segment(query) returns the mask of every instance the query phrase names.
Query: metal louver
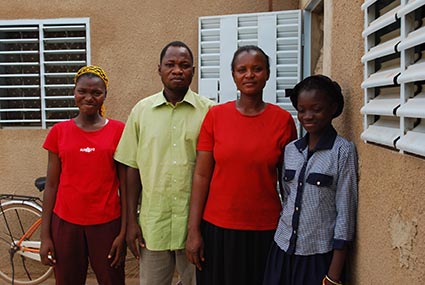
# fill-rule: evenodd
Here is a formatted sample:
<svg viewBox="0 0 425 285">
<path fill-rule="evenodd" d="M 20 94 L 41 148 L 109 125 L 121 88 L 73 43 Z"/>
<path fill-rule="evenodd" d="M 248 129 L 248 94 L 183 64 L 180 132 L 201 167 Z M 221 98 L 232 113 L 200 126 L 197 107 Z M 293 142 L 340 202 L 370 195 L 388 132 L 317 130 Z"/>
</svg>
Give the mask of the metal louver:
<svg viewBox="0 0 425 285">
<path fill-rule="evenodd" d="M 54 20 L 28 20 L 0 21 L 0 127 L 38 127 L 45 128 L 57 122 L 74 117 L 78 109 L 75 106 L 73 98 L 73 77 L 78 69 L 90 62 L 89 51 L 89 19 L 56 19 Z"/>
<path fill-rule="evenodd" d="M 363 33 L 365 45 L 365 55 L 361 58 L 364 65 L 364 80 L 362 84 L 364 91 L 364 105 L 361 111 L 364 117 L 364 130 L 360 137 L 364 140 L 393 148 L 400 151 L 425 156 L 425 99 L 423 90 L 425 82 L 425 25 L 423 21 L 425 14 L 425 0 L 413 0 L 407 1 L 395 0 L 391 1 L 385 0 L 368 0 L 362 5 L 365 15 L 365 27 Z"/>
<path fill-rule="evenodd" d="M 301 28 L 301 11 L 295 10 L 293 11 L 285 11 L 265 13 L 230 15 L 223 16 L 203 17 L 199 18 L 199 52 L 200 56 L 199 65 L 199 94 L 210 98 L 220 103 L 236 99 L 238 95 L 231 73 L 231 61 L 234 53 L 238 47 L 246 45 L 258 45 L 269 55 L 271 63 L 271 71 L 270 78 L 264 90 L 264 101 L 277 104 L 290 112 L 295 116 L 296 112 L 285 95 L 285 89 L 292 88 L 302 78 L 301 61 L 301 39 L 302 35 Z"/>
</svg>

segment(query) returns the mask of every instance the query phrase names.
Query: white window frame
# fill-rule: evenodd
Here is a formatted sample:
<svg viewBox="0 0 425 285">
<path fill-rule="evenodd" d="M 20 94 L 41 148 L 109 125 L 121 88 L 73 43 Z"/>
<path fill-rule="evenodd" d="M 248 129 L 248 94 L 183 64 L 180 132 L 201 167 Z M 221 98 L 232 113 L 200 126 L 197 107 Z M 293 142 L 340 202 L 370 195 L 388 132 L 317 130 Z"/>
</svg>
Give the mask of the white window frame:
<svg viewBox="0 0 425 285">
<path fill-rule="evenodd" d="M 0 107 L 0 128 L 18 128 L 25 127 L 45 129 L 53 124 L 67 119 L 63 114 L 73 114 L 78 110 L 73 101 L 73 88 L 72 79 L 78 69 L 82 66 L 90 64 L 90 23 L 89 18 L 62 18 L 58 19 L 36 19 L 0 20 L 0 102 L 23 102 L 23 106 L 27 99 L 33 102 L 39 102 L 36 107 Z M 35 72 L 12 73 L 7 70 L 19 69 L 19 66 L 32 66 Z M 5 118 L 1 115 L 9 112 L 16 113 L 16 119 Z M 22 96 L 10 96 L 12 90 L 22 90 Z M 52 89 L 59 90 L 59 96 L 49 95 Z M 29 97 L 23 90 L 36 90 Z M 32 48 L 25 50 L 25 43 L 33 44 Z M 19 50 L 14 48 L 9 48 L 8 45 L 15 45 L 22 48 Z M 77 31 L 85 36 L 71 36 Z M 8 38 L 22 33 L 22 38 Z M 27 55 L 33 55 L 30 61 L 24 60 Z M 55 112 L 62 112 L 61 116 L 55 118 Z M 79 44 L 85 48 L 75 48 L 75 43 Z M 24 58 L 19 61 L 10 61 L 18 57 Z M 32 33 L 30 38 L 26 37 L 26 32 Z M 66 35 L 55 37 L 54 33 Z M 41 113 L 30 118 L 29 114 L 36 114 Z M 67 71 L 54 71 L 62 68 Z M 63 107 L 59 102 L 65 102 Z M 34 60 L 38 55 L 38 61 Z M 9 83 L 15 81 L 20 83 Z M 38 32 L 38 37 L 34 36 Z"/>
<path fill-rule="evenodd" d="M 425 8 L 425 0 L 395 0 L 391 2 L 378 0 L 366 0 L 362 6 L 365 16 L 363 36 L 364 40 L 365 53 L 362 59 L 364 66 L 364 80 L 362 84 L 364 91 L 364 105 L 361 110 L 364 120 L 364 130 L 360 136 L 364 141 L 395 149 L 402 153 L 408 153 L 420 156 L 425 156 L 425 91 L 420 92 L 417 86 L 425 87 L 425 63 L 423 59 L 416 61 L 419 54 L 414 51 L 425 43 L 425 25 L 416 28 L 414 14 Z M 422 48 L 421 55 L 425 54 Z"/>
<path fill-rule="evenodd" d="M 303 14 L 303 18 L 304 38 L 303 36 L 304 41 L 303 46 L 304 46 L 303 57 L 303 78 L 311 76 L 312 62 L 311 56 L 312 36 L 312 13 L 324 0 L 311 0 L 304 9 Z"/>
<path fill-rule="evenodd" d="M 299 131 L 300 130 L 295 110 L 290 101 L 285 95 L 285 89 L 290 89 L 302 79 L 302 51 L 302 10 L 289 10 L 285 11 L 272 12 L 200 17 L 198 31 L 198 50 L 199 54 L 198 69 L 198 76 L 199 94 L 221 103 L 236 99 L 238 95 L 231 73 L 231 61 L 234 53 L 238 47 L 248 45 L 256 45 L 263 49 L 270 59 L 270 77 L 264 89 L 264 101 L 276 104 L 290 112 L 294 117 Z"/>
</svg>

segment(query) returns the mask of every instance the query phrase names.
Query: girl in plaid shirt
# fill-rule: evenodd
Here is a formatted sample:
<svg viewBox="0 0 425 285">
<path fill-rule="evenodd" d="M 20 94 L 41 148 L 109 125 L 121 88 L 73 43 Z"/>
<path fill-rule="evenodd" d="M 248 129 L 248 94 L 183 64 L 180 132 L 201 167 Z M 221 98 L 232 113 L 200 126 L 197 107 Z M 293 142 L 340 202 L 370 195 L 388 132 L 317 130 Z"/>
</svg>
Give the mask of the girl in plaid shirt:
<svg viewBox="0 0 425 285">
<path fill-rule="evenodd" d="M 344 277 L 343 271 L 348 245 L 354 238 L 357 203 L 357 156 L 354 144 L 339 136 L 332 125 L 332 120 L 342 113 L 344 103 L 340 85 L 323 75 L 316 75 L 307 78 L 296 85 L 290 96 L 291 102 L 297 110 L 300 123 L 307 132 L 305 136 L 287 145 L 285 149 L 282 177 L 283 181 L 283 209 L 280 216 L 279 222 L 269 256 L 263 285 L 281 284 L 288 285 L 334 285 L 341 284 Z"/>
</svg>

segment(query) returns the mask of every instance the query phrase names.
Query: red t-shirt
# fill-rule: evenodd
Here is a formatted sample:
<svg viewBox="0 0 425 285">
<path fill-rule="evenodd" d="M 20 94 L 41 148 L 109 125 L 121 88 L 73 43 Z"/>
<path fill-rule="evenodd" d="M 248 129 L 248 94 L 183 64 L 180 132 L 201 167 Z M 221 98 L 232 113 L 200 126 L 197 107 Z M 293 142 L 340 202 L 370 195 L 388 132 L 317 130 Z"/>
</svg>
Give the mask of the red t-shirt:
<svg viewBox="0 0 425 285">
<path fill-rule="evenodd" d="M 200 133 L 197 150 L 204 151 L 212 151 L 215 161 L 214 171 L 204 212 L 203 219 L 219 227 L 238 230 L 271 230 L 276 229 L 281 206 L 277 190 L 277 166 L 281 164 L 284 147 L 287 143 L 296 138 L 296 130 L 294 122 L 291 116 L 288 112 L 273 104 L 267 104 L 266 109 L 260 114 L 256 116 L 246 116 L 237 111 L 234 101 L 223 104 L 212 107 L 205 117 Z"/>
<path fill-rule="evenodd" d="M 117 174 L 116 165 L 113 159 L 113 155 L 122 133 L 124 126 L 122 122 L 111 120 L 100 130 L 88 132 L 78 128 L 73 120 L 70 120 L 53 125 L 43 145 L 44 148 L 59 155 L 61 163 L 60 181 L 53 212 L 62 219 L 74 224 L 85 225 L 101 224 L 114 220 L 120 216 L 119 180 Z"/>
</svg>

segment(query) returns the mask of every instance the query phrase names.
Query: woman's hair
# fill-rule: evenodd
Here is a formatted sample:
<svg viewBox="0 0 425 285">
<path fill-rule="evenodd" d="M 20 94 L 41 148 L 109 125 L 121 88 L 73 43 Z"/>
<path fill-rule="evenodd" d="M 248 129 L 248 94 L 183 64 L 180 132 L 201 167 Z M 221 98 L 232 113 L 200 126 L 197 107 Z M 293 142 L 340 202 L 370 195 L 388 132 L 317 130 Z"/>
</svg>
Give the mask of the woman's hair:
<svg viewBox="0 0 425 285">
<path fill-rule="evenodd" d="M 314 75 L 306 78 L 297 84 L 292 91 L 289 96 L 293 106 L 297 110 L 298 101 L 298 97 L 301 92 L 306 91 L 315 91 L 326 96 L 330 102 L 337 104 L 337 109 L 333 117 L 334 118 L 338 117 L 342 113 L 344 105 L 344 98 L 339 84 L 328 77 L 323 75 Z"/>
<path fill-rule="evenodd" d="M 270 61 L 268 56 L 260 47 L 253 45 L 246 45 L 248 46 L 243 46 L 238 48 L 235 52 L 231 63 L 231 70 L 234 71 L 235 65 L 235 63 L 237 56 L 243 52 L 255 51 L 258 52 L 263 55 L 264 58 L 266 63 L 266 68 L 269 74 L 270 72 Z"/>
<path fill-rule="evenodd" d="M 80 77 L 84 75 L 85 76 L 91 77 L 96 76 L 100 78 L 104 83 L 107 90 L 108 86 L 109 80 L 104 70 L 100 67 L 92 65 L 89 66 L 84 66 L 79 69 L 76 74 L 74 78 L 74 83 L 76 84 Z"/>
</svg>

